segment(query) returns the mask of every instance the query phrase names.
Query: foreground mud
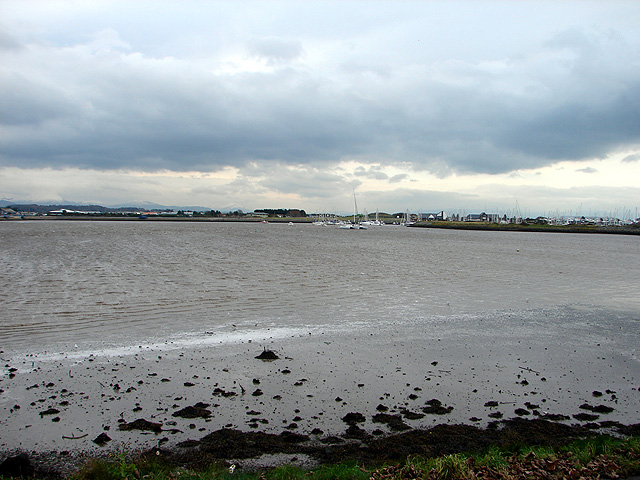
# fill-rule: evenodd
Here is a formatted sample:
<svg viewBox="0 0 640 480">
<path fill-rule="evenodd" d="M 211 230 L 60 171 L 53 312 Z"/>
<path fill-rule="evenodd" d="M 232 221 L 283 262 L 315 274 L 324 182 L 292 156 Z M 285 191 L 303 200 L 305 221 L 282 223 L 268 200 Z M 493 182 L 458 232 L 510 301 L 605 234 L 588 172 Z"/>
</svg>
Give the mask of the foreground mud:
<svg viewBox="0 0 640 480">
<path fill-rule="evenodd" d="M 390 460 L 413 453 L 429 455 L 481 449 L 491 444 L 504 445 L 520 443 L 554 444 L 597 433 L 631 435 L 640 416 L 640 386 L 635 325 L 598 319 L 598 329 L 586 324 L 584 311 L 579 314 L 580 321 L 569 321 L 557 312 L 536 311 L 517 314 L 469 317 L 453 329 L 452 319 L 381 326 L 334 332 L 323 327 L 276 338 L 266 329 L 243 333 L 236 342 L 210 342 L 215 336 L 205 332 L 191 344 L 146 344 L 118 350 L 77 350 L 73 347 L 62 352 L 0 352 L 0 460 L 23 451 L 39 464 L 49 463 L 56 472 L 75 467 L 86 458 L 153 451 L 187 465 L 213 459 L 233 462 L 246 468 L 289 462 L 308 464 L 353 459 L 360 461 Z"/>
<path fill-rule="evenodd" d="M 434 457 L 458 453 L 478 453 L 495 446 L 503 450 L 516 449 L 521 446 L 530 445 L 559 447 L 578 439 L 585 439 L 594 435 L 591 429 L 580 426 L 573 426 L 542 419 L 529 420 L 517 418 L 493 422 L 486 428 L 463 425 L 439 425 L 426 430 L 413 430 L 391 435 L 375 436 L 362 431 L 355 440 L 352 425 L 340 436 L 315 438 L 311 436 L 287 432 L 272 434 L 260 432 L 243 432 L 233 429 L 221 429 L 207 435 L 200 440 L 184 442 L 171 449 L 155 448 L 139 453 L 143 456 L 161 457 L 162 461 L 174 467 L 184 467 L 192 469 L 202 469 L 212 464 L 234 465 L 234 469 L 252 469 L 270 467 L 284 463 L 311 467 L 321 464 L 331 464 L 346 461 L 372 466 L 401 462 L 411 455 Z M 8 459 L 16 470 L 4 470 L 0 465 L 0 475 L 8 476 L 21 474 L 41 478 L 62 478 L 81 468 L 89 457 L 56 451 L 36 454 L 30 457 L 24 453 L 17 457 Z M 629 425 L 612 425 L 612 431 L 621 436 L 640 436 L 640 424 Z M 21 467 L 16 467 L 15 462 L 23 462 Z"/>
</svg>

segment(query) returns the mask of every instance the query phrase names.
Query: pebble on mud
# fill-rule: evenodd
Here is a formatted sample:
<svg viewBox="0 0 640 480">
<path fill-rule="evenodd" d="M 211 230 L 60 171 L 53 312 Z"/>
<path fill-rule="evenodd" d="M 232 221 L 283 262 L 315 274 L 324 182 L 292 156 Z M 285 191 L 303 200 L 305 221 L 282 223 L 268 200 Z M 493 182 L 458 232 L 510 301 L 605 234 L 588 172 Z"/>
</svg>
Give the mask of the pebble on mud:
<svg viewBox="0 0 640 480">
<path fill-rule="evenodd" d="M 160 433 L 162 430 L 162 424 L 158 423 L 151 422 L 144 419 L 138 419 L 134 421 L 129 423 L 123 423 L 118 426 L 119 430 L 128 431 L 135 430 L 148 431 L 152 431 L 155 433 Z"/>
<path fill-rule="evenodd" d="M 94 439 L 93 442 L 98 445 L 101 446 L 105 445 L 107 442 L 111 441 L 111 439 L 107 434 L 103 432 Z"/>
</svg>

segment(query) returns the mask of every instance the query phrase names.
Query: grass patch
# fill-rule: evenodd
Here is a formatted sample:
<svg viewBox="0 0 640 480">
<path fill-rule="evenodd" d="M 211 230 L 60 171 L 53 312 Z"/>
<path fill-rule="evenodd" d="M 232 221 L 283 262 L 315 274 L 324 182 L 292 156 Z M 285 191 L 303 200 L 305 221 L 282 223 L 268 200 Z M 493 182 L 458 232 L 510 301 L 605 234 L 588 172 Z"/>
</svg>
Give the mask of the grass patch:
<svg viewBox="0 0 640 480">
<path fill-rule="evenodd" d="M 345 463 L 321 466 L 311 471 L 307 474 L 307 478 L 315 480 L 368 480 L 370 477 L 370 471 L 356 464 L 349 462 L 350 463 Z"/>
<path fill-rule="evenodd" d="M 285 465 L 258 471 L 245 471 L 214 463 L 198 469 L 191 469 L 166 463 L 161 456 L 147 455 L 132 457 L 122 453 L 106 460 L 93 458 L 79 471 L 71 476 L 70 480 L 400 480 L 427 479 L 432 480 L 535 479 L 572 479 L 621 478 L 640 474 L 640 437 L 621 439 L 604 436 L 599 436 L 584 440 L 578 440 L 559 448 L 535 446 L 501 449 L 496 446 L 475 454 L 459 453 L 437 457 L 409 456 L 404 462 L 379 466 L 365 466 L 352 462 L 322 465 L 309 470 L 292 465 Z"/>
<path fill-rule="evenodd" d="M 71 477 L 74 480 L 94 480 L 137 479 L 146 478 L 157 479 L 168 478 L 178 471 L 163 463 L 160 459 L 142 456 L 131 458 L 124 454 L 120 454 L 116 457 L 108 460 L 102 459 L 92 459 L 77 473 Z"/>
</svg>

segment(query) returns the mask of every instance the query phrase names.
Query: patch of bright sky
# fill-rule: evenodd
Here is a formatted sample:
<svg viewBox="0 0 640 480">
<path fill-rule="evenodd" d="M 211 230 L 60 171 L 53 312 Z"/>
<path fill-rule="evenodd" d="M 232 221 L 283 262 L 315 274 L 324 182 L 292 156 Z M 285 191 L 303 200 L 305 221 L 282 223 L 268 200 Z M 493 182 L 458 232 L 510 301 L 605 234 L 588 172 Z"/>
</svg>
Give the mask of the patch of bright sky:
<svg viewBox="0 0 640 480">
<path fill-rule="evenodd" d="M 594 159 L 582 161 L 560 162 L 536 169 L 523 169 L 501 174 L 452 174 L 443 178 L 425 171 L 416 171 L 407 166 L 392 165 L 386 166 L 372 165 L 354 161 L 343 163 L 337 171 L 348 178 L 359 180 L 358 190 L 392 191 L 401 188 L 422 188 L 434 191 L 471 191 L 484 184 L 503 184 L 507 186 L 530 185 L 562 189 L 587 186 L 637 187 L 640 176 L 640 161 L 623 163 L 622 159 L 635 153 L 632 150 L 616 154 L 604 159 Z M 373 168 L 377 172 L 385 174 L 387 179 L 364 178 L 353 174 L 358 168 L 369 171 Z M 405 174 L 405 178 L 396 183 L 390 183 L 388 179 Z"/>
<path fill-rule="evenodd" d="M 432 192 L 436 197 L 424 202 L 416 200 L 413 207 L 430 210 L 458 208 L 463 207 L 469 211 L 482 211 L 484 199 L 494 195 L 496 199 L 488 201 L 496 206 L 513 205 L 519 198 L 521 206 L 526 204 L 520 193 L 522 188 L 536 188 L 554 195 L 562 195 L 570 189 L 609 186 L 619 188 L 637 189 L 635 179 L 640 178 L 640 161 L 621 161 L 636 152 L 624 152 L 605 159 L 580 162 L 561 162 L 545 167 L 532 170 L 522 170 L 498 175 L 478 174 L 471 175 L 455 174 L 441 178 L 423 171 L 415 171 L 404 165 L 386 166 L 353 161 L 338 165 L 325 171 L 315 169 L 309 170 L 307 166 L 272 165 L 264 176 L 254 174 L 268 167 L 255 164 L 249 173 L 230 167 L 214 172 L 147 172 L 86 170 L 73 168 L 59 169 L 22 169 L 15 167 L 0 168 L 0 181 L 5 187 L 2 193 L 5 200 L 22 199 L 42 203 L 60 203 L 77 201 L 107 205 L 124 204 L 128 202 L 147 201 L 165 205 L 196 205 L 217 209 L 227 208 L 230 199 L 243 198 L 237 208 L 303 208 L 309 210 L 347 212 L 351 209 L 351 189 L 355 187 L 362 208 L 402 211 L 408 207 L 404 202 L 408 191 Z M 317 175 L 329 175 L 328 185 L 335 190 L 312 200 L 297 193 L 264 187 L 260 181 L 275 175 L 311 185 L 318 184 Z M 554 207 L 553 201 L 547 206 L 530 199 L 526 206 L 535 214 Z M 634 206 L 638 198 L 621 199 L 620 206 Z M 469 196 L 463 205 L 460 198 L 452 199 L 448 196 L 452 192 Z M 376 199 L 382 193 L 390 204 L 378 205 Z"/>
</svg>

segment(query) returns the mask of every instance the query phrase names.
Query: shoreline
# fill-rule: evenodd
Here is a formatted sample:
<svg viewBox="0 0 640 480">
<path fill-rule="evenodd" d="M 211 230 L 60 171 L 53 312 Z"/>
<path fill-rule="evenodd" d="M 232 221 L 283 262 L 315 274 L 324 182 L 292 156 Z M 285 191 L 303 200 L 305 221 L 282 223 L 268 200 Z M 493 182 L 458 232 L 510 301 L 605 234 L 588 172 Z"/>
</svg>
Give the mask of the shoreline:
<svg viewBox="0 0 640 480">
<path fill-rule="evenodd" d="M 411 228 L 424 228 L 478 231 L 523 232 L 560 233 L 599 234 L 626 235 L 640 235 L 640 226 L 606 226 L 584 225 L 546 225 L 524 224 L 507 224 L 460 222 L 426 222 L 422 221 L 409 226 Z M 152 222 L 185 222 L 208 223 L 251 223 L 260 224 L 265 219 L 255 218 L 205 217 L 151 216 L 144 218 L 136 216 L 79 215 L 78 215 L 63 215 L 59 216 L 28 216 L 21 218 L 8 218 L 0 217 L 0 221 L 13 221 L 17 220 L 32 221 L 123 221 Z M 312 224 L 315 219 L 308 217 L 289 217 L 285 218 L 268 218 L 266 223 L 283 224 Z M 397 224 L 386 224 L 382 226 L 374 226 L 373 229 L 389 227 L 397 227 L 402 226 Z"/>
<path fill-rule="evenodd" d="M 418 228 L 451 229 L 459 230 L 482 231 L 526 232 L 555 233 L 603 234 L 640 235 L 640 226 L 632 227 L 612 226 L 606 227 L 602 226 L 580 225 L 544 225 L 522 224 L 506 224 L 484 223 L 460 222 L 419 222 L 411 227 Z"/>
</svg>

